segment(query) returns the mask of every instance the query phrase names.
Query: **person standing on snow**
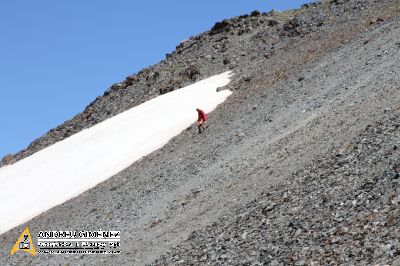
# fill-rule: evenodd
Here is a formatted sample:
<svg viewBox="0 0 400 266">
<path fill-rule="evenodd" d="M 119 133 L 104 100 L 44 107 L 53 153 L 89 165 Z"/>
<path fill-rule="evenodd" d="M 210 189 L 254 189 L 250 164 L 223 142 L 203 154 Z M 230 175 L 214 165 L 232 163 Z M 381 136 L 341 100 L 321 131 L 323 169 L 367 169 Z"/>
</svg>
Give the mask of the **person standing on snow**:
<svg viewBox="0 0 400 266">
<path fill-rule="evenodd" d="M 203 111 L 198 108 L 196 108 L 196 110 L 198 113 L 198 118 L 197 122 L 198 126 L 199 134 L 202 133 L 201 128 L 206 129 L 206 124 L 205 126 L 207 118 L 207 117 L 204 111 Z"/>
</svg>

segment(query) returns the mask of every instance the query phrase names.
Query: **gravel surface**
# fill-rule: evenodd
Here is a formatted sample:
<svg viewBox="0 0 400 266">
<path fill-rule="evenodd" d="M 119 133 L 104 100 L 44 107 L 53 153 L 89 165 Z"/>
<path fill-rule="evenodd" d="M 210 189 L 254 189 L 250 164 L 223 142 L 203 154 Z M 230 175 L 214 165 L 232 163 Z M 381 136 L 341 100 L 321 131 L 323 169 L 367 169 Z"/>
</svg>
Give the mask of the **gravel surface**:
<svg viewBox="0 0 400 266">
<path fill-rule="evenodd" d="M 387 111 L 380 121 L 366 127 L 365 131 L 347 143 L 339 150 L 332 150 L 326 157 L 322 157 L 306 167 L 293 173 L 290 178 L 276 186 L 265 186 L 263 192 L 234 212 L 223 216 L 216 222 L 190 234 L 187 241 L 183 242 L 156 261 L 153 265 L 173 265 L 177 264 L 190 265 L 328 265 L 332 264 L 361 265 L 385 265 L 395 262 L 400 264 L 400 207 L 400 106 L 395 110 Z"/>
<path fill-rule="evenodd" d="M 35 258 L 17 254 L 10 258 L 7 249 L 1 249 L 0 264 L 69 265 L 97 264 L 212 265 L 269 265 L 382 264 L 394 262 L 399 256 L 398 186 L 400 93 L 400 5 L 400 1 L 346 1 L 335 0 L 306 6 L 301 9 L 284 13 L 253 14 L 219 23 L 210 31 L 192 38 L 181 46 L 164 61 L 138 75 L 142 85 L 144 73 L 153 75 L 158 67 L 179 62 L 186 67 L 196 61 L 201 73 L 186 76 L 184 83 L 230 68 L 237 74 L 229 87 L 235 93 L 209 116 L 209 130 L 198 136 L 195 125 L 189 128 L 161 149 L 142 159 L 109 180 L 73 199 L 0 236 L 0 242 L 11 247 L 24 227 L 28 226 L 34 236 L 40 230 L 79 230 L 112 229 L 121 230 L 123 254 L 114 256 L 58 256 L 42 255 Z M 124 102 L 131 98 L 131 106 L 165 91 L 157 88 L 175 77 L 166 75 L 143 96 L 131 86 L 113 91 L 91 105 L 93 122 L 108 116 L 100 111 L 102 105 L 120 106 L 108 115 L 114 114 L 130 105 Z M 51 135 L 37 141 L 42 148 L 58 138 Z M 18 159 L 36 149 L 32 147 L 13 158 Z M 73 119 L 52 134 L 61 134 Z M 76 131 L 92 122 L 77 123 Z M 208 55 L 207 48 L 221 45 Z"/>
</svg>

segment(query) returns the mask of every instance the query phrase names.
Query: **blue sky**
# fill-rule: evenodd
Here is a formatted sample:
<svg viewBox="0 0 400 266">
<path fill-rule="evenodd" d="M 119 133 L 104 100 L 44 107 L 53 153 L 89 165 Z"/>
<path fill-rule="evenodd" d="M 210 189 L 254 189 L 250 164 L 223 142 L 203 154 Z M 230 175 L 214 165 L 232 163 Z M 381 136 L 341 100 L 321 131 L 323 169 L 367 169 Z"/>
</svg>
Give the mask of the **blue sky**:
<svg viewBox="0 0 400 266">
<path fill-rule="evenodd" d="M 0 159 L 5 154 L 17 152 L 45 133 L 81 111 L 96 97 L 102 94 L 108 87 L 145 67 L 159 62 L 183 40 L 209 29 L 218 21 L 255 10 L 268 11 L 272 9 L 281 10 L 296 8 L 309 1 L 299 0 L 276 1 L 260 0 L 203 0 L 199 1 L 177 0 L 149 0 L 143 1 L 121 0 L 66 0 L 62 1 L 46 0 L 27 1 L 1 0 L 0 5 L 0 113 L 1 120 L 0 141 Z"/>
</svg>

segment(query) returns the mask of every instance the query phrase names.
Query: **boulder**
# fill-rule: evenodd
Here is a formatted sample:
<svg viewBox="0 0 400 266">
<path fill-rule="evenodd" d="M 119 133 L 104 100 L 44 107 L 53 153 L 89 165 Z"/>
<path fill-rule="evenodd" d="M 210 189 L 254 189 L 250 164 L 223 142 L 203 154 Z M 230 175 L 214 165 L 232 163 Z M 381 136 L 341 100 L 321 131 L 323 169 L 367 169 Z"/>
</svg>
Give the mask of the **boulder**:
<svg viewBox="0 0 400 266">
<path fill-rule="evenodd" d="M 196 79 L 200 76 L 200 72 L 198 67 L 194 65 L 190 65 L 185 71 L 184 74 L 186 77 L 193 81 L 198 80 Z"/>
<path fill-rule="evenodd" d="M 210 31 L 210 35 L 213 35 L 218 34 L 224 32 L 229 32 L 231 27 L 231 23 L 227 20 L 222 20 L 224 21 L 218 22 L 214 25 Z"/>
<path fill-rule="evenodd" d="M 272 20 L 268 20 L 267 25 L 271 27 L 276 26 L 278 24 L 279 24 L 276 20 L 270 19 Z"/>
<path fill-rule="evenodd" d="M 14 162 L 13 161 L 14 158 L 12 154 L 9 154 L 5 155 L 2 159 L 1 164 L 4 165 L 10 165 Z"/>
<path fill-rule="evenodd" d="M 284 24 L 282 29 L 283 31 L 281 35 L 287 36 L 291 37 L 296 36 L 301 34 L 301 32 L 299 29 L 302 23 L 296 18 L 294 18 L 288 21 Z"/>
<path fill-rule="evenodd" d="M 172 91 L 182 86 L 183 82 L 182 79 L 173 79 L 168 82 L 168 83 L 164 85 L 159 88 L 159 92 L 161 95 Z"/>
</svg>

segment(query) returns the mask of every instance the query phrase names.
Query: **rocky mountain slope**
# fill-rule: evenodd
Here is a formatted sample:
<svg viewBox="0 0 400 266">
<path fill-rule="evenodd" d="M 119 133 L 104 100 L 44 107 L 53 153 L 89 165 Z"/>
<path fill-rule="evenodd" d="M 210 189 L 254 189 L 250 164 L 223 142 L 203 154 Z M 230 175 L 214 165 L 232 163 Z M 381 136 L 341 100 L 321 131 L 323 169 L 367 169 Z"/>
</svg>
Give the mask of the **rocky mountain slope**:
<svg viewBox="0 0 400 266">
<path fill-rule="evenodd" d="M 398 150 L 400 142 L 400 106 L 394 110 L 388 110 L 382 117 L 381 121 L 367 125 L 364 131 L 347 143 L 338 151 L 332 151 L 301 170 L 296 171 L 281 184 L 274 186 L 267 185 L 253 200 L 240 207 L 232 214 L 223 215 L 218 222 L 213 223 L 200 230 L 193 231 L 185 242 L 180 244 L 156 261 L 155 265 L 224 265 L 338 265 L 400 265 L 399 205 L 400 201 L 400 159 Z"/>
<path fill-rule="evenodd" d="M 11 163 L 85 128 L 160 94 L 228 69 L 237 73 L 229 87 L 234 94 L 209 117 L 210 127 L 206 134 L 198 135 L 195 128 L 189 128 L 161 149 L 137 162 L 111 179 L 75 198 L 42 214 L 31 221 L 0 236 L 0 242 L 13 244 L 20 230 L 28 225 L 34 236 L 40 230 L 121 229 L 123 254 L 115 256 L 38 256 L 34 258 L 1 254 L 0 264 L 88 264 L 221 265 L 319 265 L 334 264 L 362 265 L 393 263 L 400 257 L 399 228 L 399 169 L 400 63 L 400 0 L 333 0 L 305 5 L 302 9 L 284 12 L 254 13 L 217 23 L 212 29 L 181 44 L 159 64 L 142 71 L 113 86 L 87 107 L 85 111 L 31 144 L 27 149 L 7 160 Z"/>
<path fill-rule="evenodd" d="M 342 0 L 330 0 L 315 3 L 305 4 L 301 9 L 283 12 L 271 11 L 267 13 L 254 12 L 217 23 L 211 30 L 197 36 L 193 36 L 178 45 L 172 53 L 166 55 L 166 59 L 156 65 L 144 69 L 140 72 L 127 77 L 124 81 L 114 84 L 87 106 L 85 110 L 33 142 L 24 150 L 14 155 L 5 156 L 0 165 L 11 164 L 73 134 L 137 105 L 160 94 L 188 85 L 200 79 L 230 69 L 237 73 L 237 83 L 232 87 L 239 87 L 242 81 L 250 80 L 254 68 L 263 65 L 266 82 L 272 83 L 288 75 L 293 68 L 297 68 L 303 63 L 311 61 L 347 42 L 356 34 L 384 21 L 396 14 L 399 8 L 397 1 L 389 0 L 380 1 Z"/>
</svg>

